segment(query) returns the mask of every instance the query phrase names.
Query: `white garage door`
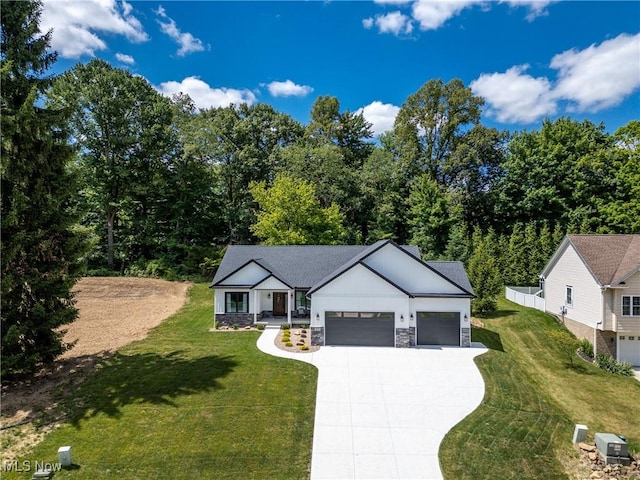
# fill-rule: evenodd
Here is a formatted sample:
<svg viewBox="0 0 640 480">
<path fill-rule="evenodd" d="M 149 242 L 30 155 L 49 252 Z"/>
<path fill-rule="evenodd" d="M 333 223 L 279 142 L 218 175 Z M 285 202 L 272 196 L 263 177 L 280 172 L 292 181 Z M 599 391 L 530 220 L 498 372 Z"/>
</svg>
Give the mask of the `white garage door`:
<svg viewBox="0 0 640 480">
<path fill-rule="evenodd" d="M 628 362 L 632 365 L 636 366 L 640 366 L 640 332 L 633 335 L 619 335 L 618 340 L 619 360 Z"/>
</svg>

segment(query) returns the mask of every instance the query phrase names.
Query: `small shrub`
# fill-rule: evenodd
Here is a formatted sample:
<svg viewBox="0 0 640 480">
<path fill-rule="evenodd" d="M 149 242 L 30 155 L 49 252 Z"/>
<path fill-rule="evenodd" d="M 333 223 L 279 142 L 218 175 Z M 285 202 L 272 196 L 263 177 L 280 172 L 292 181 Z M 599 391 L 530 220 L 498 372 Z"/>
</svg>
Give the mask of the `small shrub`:
<svg viewBox="0 0 640 480">
<path fill-rule="evenodd" d="M 625 376 L 631 376 L 634 374 L 632 366 L 627 362 L 617 362 L 614 358 L 609 355 L 603 353 L 599 353 L 596 357 L 594 362 L 596 366 L 611 373 L 620 375 Z"/>
<path fill-rule="evenodd" d="M 294 346 L 293 345 L 291 342 L 287 342 L 286 341 L 285 346 L 290 347 Z"/>
<path fill-rule="evenodd" d="M 232 326 L 233 329 L 236 330 L 239 328 L 239 325 L 234 323 Z"/>
<path fill-rule="evenodd" d="M 256 328 L 261 331 L 265 329 L 265 325 L 263 324 L 257 324 Z"/>
<path fill-rule="evenodd" d="M 214 329 L 218 329 L 219 327 L 220 326 L 218 321 L 214 321 L 213 327 Z"/>
<path fill-rule="evenodd" d="M 304 327 L 301 331 L 302 334 L 306 334 L 307 332 L 307 331 Z"/>
<path fill-rule="evenodd" d="M 308 328 L 308 324 L 301 324 L 301 328 L 303 329 L 307 329 Z"/>
<path fill-rule="evenodd" d="M 283 342 L 290 341 L 290 336 L 288 335 L 283 335 L 281 339 Z"/>
<path fill-rule="evenodd" d="M 582 339 L 581 341 L 580 339 L 580 344 L 579 349 L 586 355 L 591 358 L 595 357 L 594 356 L 594 353 L 593 346 L 588 340 L 584 339 Z"/>
<path fill-rule="evenodd" d="M 309 350 L 309 346 L 305 345 L 302 345 L 304 346 L 301 346 L 300 350 L 304 351 Z"/>
<path fill-rule="evenodd" d="M 290 330 L 290 325 L 285 323 L 284 323 L 282 324 L 281 324 L 280 328 L 283 330 Z"/>
<path fill-rule="evenodd" d="M 306 334 L 302 334 L 301 336 L 300 334 L 301 338 L 307 338 L 307 335 Z"/>
</svg>

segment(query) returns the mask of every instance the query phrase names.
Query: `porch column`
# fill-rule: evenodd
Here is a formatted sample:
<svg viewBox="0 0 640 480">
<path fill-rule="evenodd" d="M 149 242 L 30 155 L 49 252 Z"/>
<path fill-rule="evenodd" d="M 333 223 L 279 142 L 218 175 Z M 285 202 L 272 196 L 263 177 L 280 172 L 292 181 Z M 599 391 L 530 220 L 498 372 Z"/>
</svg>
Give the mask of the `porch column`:
<svg viewBox="0 0 640 480">
<path fill-rule="evenodd" d="M 287 300 L 286 304 L 287 308 L 287 317 L 289 326 L 291 326 L 292 322 L 291 315 L 291 301 L 292 291 L 289 289 L 287 292 Z"/>
<path fill-rule="evenodd" d="M 258 323 L 257 322 L 257 314 L 259 305 L 258 304 L 258 290 L 255 290 L 254 288 L 254 324 Z"/>
</svg>

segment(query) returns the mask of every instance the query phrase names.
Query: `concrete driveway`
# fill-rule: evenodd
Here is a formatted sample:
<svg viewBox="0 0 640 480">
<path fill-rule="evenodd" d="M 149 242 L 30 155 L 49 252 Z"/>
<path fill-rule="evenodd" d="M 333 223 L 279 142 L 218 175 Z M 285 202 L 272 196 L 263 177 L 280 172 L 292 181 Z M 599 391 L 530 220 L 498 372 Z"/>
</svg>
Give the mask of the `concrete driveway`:
<svg viewBox="0 0 640 480">
<path fill-rule="evenodd" d="M 472 358 L 487 351 L 483 345 L 475 345 L 471 348 L 442 347 L 402 349 L 371 347 L 323 347 L 317 352 L 307 354 L 284 352 L 273 345 L 278 330 L 267 328 L 258 340 L 258 347 L 266 353 L 311 363 L 319 369 L 311 470 L 311 479 L 442 479 L 438 458 L 438 449 L 445 434 L 478 406 L 484 395 L 484 382 Z"/>
</svg>

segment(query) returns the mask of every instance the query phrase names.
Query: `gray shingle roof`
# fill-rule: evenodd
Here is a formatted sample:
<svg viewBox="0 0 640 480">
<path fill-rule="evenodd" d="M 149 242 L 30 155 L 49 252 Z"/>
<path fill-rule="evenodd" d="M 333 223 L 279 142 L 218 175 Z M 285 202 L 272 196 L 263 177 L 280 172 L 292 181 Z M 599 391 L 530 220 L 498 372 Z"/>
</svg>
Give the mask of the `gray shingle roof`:
<svg viewBox="0 0 640 480">
<path fill-rule="evenodd" d="M 370 247 L 367 246 L 311 246 L 307 245 L 275 246 L 249 245 L 230 245 L 226 252 L 213 280 L 212 285 L 216 285 L 222 280 L 250 261 L 256 259 L 272 267 L 269 271 L 294 288 L 307 289 L 348 262 L 355 256 Z"/>
<path fill-rule="evenodd" d="M 447 278 L 473 295 L 473 288 L 469 280 L 462 262 L 458 261 L 427 261 L 425 263 L 437 271 L 446 278 Z"/>
<path fill-rule="evenodd" d="M 212 288 L 252 260 L 268 270 L 275 276 L 293 288 L 306 289 L 323 284 L 339 275 L 390 241 L 382 240 L 370 246 L 334 246 L 302 245 L 280 246 L 245 245 L 230 245 L 213 280 Z M 471 294 L 473 290 L 461 262 L 447 262 L 435 261 L 425 263 L 434 270 Z M 412 256 L 421 259 L 417 246 L 399 246 Z"/>
</svg>

